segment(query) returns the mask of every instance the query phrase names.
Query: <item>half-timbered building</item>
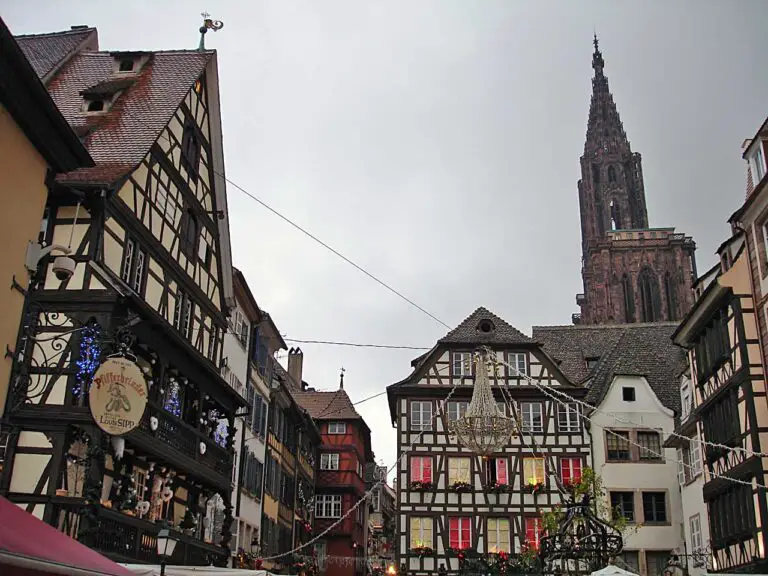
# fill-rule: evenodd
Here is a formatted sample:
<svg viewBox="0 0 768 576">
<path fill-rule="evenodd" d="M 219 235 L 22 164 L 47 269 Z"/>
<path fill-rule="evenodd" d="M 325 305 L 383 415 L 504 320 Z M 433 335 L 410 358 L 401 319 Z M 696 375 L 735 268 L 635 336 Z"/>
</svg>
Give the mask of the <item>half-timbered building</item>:
<svg viewBox="0 0 768 576">
<path fill-rule="evenodd" d="M 366 465 L 373 463 L 370 430 L 364 420 L 357 412 L 343 387 L 343 372 L 340 387 L 334 391 L 316 391 L 309 389 L 296 394 L 297 400 L 309 413 L 320 430 L 322 440 L 315 489 L 315 531 L 322 532 L 335 523 L 366 495 L 365 480 Z M 320 558 L 330 557 L 333 561 L 328 573 L 340 576 L 363 576 L 367 569 L 365 559 L 368 537 L 368 505 L 359 505 L 357 509 L 329 532 L 315 547 Z"/>
<path fill-rule="evenodd" d="M 728 251 L 715 277 L 698 297 L 694 307 L 682 322 L 674 336 L 674 342 L 688 350 L 691 373 L 692 409 L 700 437 L 705 443 L 703 453 L 703 496 L 707 506 L 711 555 L 709 568 L 713 571 L 729 572 L 749 570 L 759 572 L 766 569 L 765 543 L 768 517 L 766 494 L 766 464 L 755 452 L 765 452 L 768 424 L 764 370 L 762 366 L 748 255 L 745 242 L 739 241 L 734 252 Z"/>
<path fill-rule="evenodd" d="M 562 389 L 575 398 L 583 398 L 587 389 L 573 385 L 546 351 L 538 343 L 486 309 L 480 308 L 436 343 L 430 351 L 412 361 L 412 374 L 387 388 L 391 419 L 397 430 L 397 451 L 404 456 L 398 461 L 396 480 L 396 523 L 398 563 L 404 564 L 409 574 L 437 574 L 442 566 L 450 573 L 459 570 L 458 550 L 471 549 L 482 553 L 520 553 L 524 546 L 537 547 L 543 530 L 541 513 L 562 501 L 555 477 L 566 483 L 579 480 L 583 469 L 591 464 L 589 438 L 574 403 L 557 404 L 530 382 L 529 378 L 542 387 Z M 449 423 L 464 414 L 472 395 L 474 371 L 470 360 L 474 350 L 481 345 L 492 350 L 500 362 L 491 379 L 494 396 L 505 414 L 519 418 L 521 433 L 496 454 L 484 459 L 466 450 L 447 432 Z"/>
<path fill-rule="evenodd" d="M 27 294 L 24 322 L 12 353 L 14 364 L 3 427 L 9 435 L 7 456 L 0 483 L 0 493 L 30 512 L 108 556 L 120 561 L 158 563 L 156 536 L 161 527 L 168 524 L 180 540 L 169 564 L 226 564 L 231 536 L 234 414 L 246 401 L 220 375 L 223 339 L 233 295 L 216 53 L 210 50 L 146 51 L 99 51 L 96 29 L 80 28 L 66 32 L 17 38 L 63 115 L 84 142 L 96 165 L 58 175 L 50 193 L 41 230 L 41 246 L 61 246 L 69 259 L 42 257 Z M 89 389 L 98 366 L 116 354 L 138 366 L 147 385 L 147 404 L 133 431 L 118 439 L 99 428 L 89 410 Z"/>
</svg>

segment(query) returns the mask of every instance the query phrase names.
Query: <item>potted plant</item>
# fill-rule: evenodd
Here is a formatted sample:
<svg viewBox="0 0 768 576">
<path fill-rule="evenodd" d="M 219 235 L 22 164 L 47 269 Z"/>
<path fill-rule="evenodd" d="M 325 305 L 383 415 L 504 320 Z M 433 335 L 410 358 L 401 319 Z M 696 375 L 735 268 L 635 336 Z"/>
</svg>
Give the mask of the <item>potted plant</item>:
<svg viewBox="0 0 768 576">
<path fill-rule="evenodd" d="M 535 495 L 543 491 L 545 487 L 545 482 L 538 480 L 532 479 L 525 485 L 524 490 L 526 492 Z"/>
<path fill-rule="evenodd" d="M 457 481 L 450 485 L 449 488 L 450 490 L 458 493 L 471 492 L 472 490 L 472 486 L 470 483 L 463 481 Z"/>
<path fill-rule="evenodd" d="M 502 483 L 495 481 L 489 485 L 488 490 L 493 493 L 498 494 L 508 492 L 510 491 L 510 486 L 506 483 Z"/>
<path fill-rule="evenodd" d="M 412 553 L 422 557 L 434 554 L 434 550 L 430 547 L 422 544 L 419 544 L 411 549 Z"/>
<path fill-rule="evenodd" d="M 410 490 L 415 491 L 428 491 L 434 489 L 434 484 L 430 481 L 424 481 L 416 480 L 411 482 L 409 486 Z"/>
</svg>

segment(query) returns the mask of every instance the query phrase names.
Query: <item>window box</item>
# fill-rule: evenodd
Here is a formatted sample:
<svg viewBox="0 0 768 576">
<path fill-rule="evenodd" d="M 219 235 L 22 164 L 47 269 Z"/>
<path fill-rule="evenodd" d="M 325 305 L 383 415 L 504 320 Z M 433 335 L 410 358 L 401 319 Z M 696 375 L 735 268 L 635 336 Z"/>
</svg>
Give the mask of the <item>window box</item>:
<svg viewBox="0 0 768 576">
<path fill-rule="evenodd" d="M 545 482 L 535 481 L 537 482 L 530 482 L 525 485 L 523 489 L 526 493 L 529 493 L 535 495 L 540 493 L 545 490 Z"/>
<path fill-rule="evenodd" d="M 459 493 L 464 493 L 472 491 L 472 486 L 470 483 L 462 481 L 457 481 L 449 486 L 449 490 Z"/>
<path fill-rule="evenodd" d="M 426 546 L 418 546 L 411 549 L 411 553 L 417 555 L 421 557 L 433 555 L 434 551 L 432 547 Z"/>
<path fill-rule="evenodd" d="M 435 486 L 433 482 L 429 481 L 422 481 L 416 480 L 410 482 L 409 487 L 410 491 L 423 491 L 421 492 L 433 490 Z"/>
<path fill-rule="evenodd" d="M 511 488 L 508 483 L 493 482 L 488 486 L 488 490 L 492 493 L 499 494 L 504 493 L 511 492 Z"/>
</svg>

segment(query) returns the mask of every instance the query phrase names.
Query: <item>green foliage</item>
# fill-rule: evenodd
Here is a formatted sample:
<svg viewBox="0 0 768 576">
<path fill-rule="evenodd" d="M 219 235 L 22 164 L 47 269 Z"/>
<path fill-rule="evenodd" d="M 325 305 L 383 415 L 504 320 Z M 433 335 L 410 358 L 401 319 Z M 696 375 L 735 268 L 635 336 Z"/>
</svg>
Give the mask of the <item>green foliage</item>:
<svg viewBox="0 0 768 576">
<path fill-rule="evenodd" d="M 596 516 L 617 530 L 623 535 L 629 527 L 629 523 L 627 519 L 618 508 L 613 511 L 610 507 L 610 502 L 606 491 L 603 487 L 602 478 L 591 468 L 587 467 L 583 471 L 580 481 L 565 486 L 578 502 L 586 495 L 590 495 L 593 508 Z M 564 513 L 561 505 L 556 505 L 553 510 L 542 512 L 542 522 L 544 530 L 549 533 L 556 532 L 564 517 Z"/>
</svg>

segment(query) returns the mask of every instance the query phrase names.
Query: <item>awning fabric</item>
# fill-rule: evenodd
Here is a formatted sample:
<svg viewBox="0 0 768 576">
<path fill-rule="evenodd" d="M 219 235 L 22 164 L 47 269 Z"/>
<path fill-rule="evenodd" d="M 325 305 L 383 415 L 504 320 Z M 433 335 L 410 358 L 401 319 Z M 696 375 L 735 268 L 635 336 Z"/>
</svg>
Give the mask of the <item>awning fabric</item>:
<svg viewBox="0 0 768 576">
<path fill-rule="evenodd" d="M 0 496 L 0 567 L 16 567 L 0 569 L 1 574 L 63 574 L 71 576 L 135 576 L 134 573 L 94 551 L 28 513 L 22 508 Z"/>
</svg>

